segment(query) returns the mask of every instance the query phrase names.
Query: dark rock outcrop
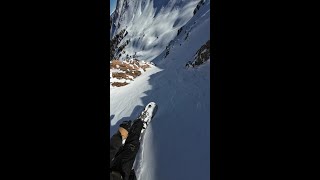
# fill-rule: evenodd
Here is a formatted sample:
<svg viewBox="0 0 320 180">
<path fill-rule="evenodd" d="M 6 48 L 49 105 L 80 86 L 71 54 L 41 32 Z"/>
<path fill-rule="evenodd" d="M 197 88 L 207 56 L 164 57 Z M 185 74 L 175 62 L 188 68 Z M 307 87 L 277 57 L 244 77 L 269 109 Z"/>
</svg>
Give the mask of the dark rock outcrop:
<svg viewBox="0 0 320 180">
<path fill-rule="evenodd" d="M 186 65 L 186 67 L 195 67 L 200 65 L 207 61 L 209 58 L 210 60 L 210 40 L 208 40 L 196 53 L 194 57 L 194 60 L 192 61 L 188 61 Z"/>
</svg>

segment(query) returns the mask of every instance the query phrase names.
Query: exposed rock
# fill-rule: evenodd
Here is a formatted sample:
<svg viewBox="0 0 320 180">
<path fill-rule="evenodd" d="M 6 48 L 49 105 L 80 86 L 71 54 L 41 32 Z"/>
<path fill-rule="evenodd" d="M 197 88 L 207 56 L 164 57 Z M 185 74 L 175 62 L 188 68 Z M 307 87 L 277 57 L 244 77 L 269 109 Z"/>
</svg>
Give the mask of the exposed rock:
<svg viewBox="0 0 320 180">
<path fill-rule="evenodd" d="M 194 16 L 203 4 L 204 6 L 205 1 L 206 0 L 201 0 L 197 5 L 193 12 Z"/>
<path fill-rule="evenodd" d="M 185 39 L 186 41 L 189 36 L 189 31 L 186 35 Z"/>
<path fill-rule="evenodd" d="M 114 82 L 110 84 L 113 86 L 114 86 L 118 87 L 127 85 L 129 83 L 123 82 Z"/>
<path fill-rule="evenodd" d="M 182 27 L 180 28 L 179 29 L 177 35 L 178 36 L 181 32 L 183 29 L 183 27 Z"/>
<path fill-rule="evenodd" d="M 115 79 L 111 83 L 112 86 L 122 86 L 126 85 L 135 78 L 141 75 L 143 71 L 147 71 L 145 70 L 151 66 L 149 65 L 155 65 L 152 63 L 147 62 L 136 60 L 138 59 L 132 59 L 130 60 L 121 61 L 119 60 L 112 60 L 110 63 L 110 70 L 112 70 L 110 73 L 110 80 L 111 78 Z M 116 80 L 117 84 L 114 84 Z"/>
<path fill-rule="evenodd" d="M 121 52 L 130 41 L 128 39 L 126 42 L 119 46 L 119 45 L 122 40 L 128 33 L 124 28 L 121 32 L 117 34 L 114 38 L 110 40 L 110 60 L 112 60 L 117 57 L 116 56 L 120 57 L 119 56 L 118 54 L 121 53 Z"/>
<path fill-rule="evenodd" d="M 210 40 L 208 40 L 196 53 L 194 57 L 194 60 L 192 61 L 188 61 L 186 65 L 187 69 L 189 67 L 195 67 L 200 65 L 207 61 L 209 58 L 210 60 Z"/>
</svg>

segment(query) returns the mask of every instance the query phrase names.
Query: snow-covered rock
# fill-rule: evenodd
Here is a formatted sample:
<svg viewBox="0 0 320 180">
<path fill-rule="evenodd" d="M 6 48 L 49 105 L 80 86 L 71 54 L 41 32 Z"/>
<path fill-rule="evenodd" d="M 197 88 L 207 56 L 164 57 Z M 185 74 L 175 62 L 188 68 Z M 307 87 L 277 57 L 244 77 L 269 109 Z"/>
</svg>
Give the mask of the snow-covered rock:
<svg viewBox="0 0 320 180">
<path fill-rule="evenodd" d="M 177 31 L 193 17 L 193 12 L 201 0 L 118 0 L 115 11 L 111 14 L 110 18 L 112 22 L 110 30 L 110 39 L 114 38 L 116 35 L 125 30 L 128 34 L 121 40 L 124 42 L 130 39 L 130 42 L 123 49 L 129 57 L 134 55 L 139 59 L 150 61 L 159 55 L 173 38 L 177 35 Z M 120 60 L 124 59 L 128 56 L 121 55 Z"/>
</svg>

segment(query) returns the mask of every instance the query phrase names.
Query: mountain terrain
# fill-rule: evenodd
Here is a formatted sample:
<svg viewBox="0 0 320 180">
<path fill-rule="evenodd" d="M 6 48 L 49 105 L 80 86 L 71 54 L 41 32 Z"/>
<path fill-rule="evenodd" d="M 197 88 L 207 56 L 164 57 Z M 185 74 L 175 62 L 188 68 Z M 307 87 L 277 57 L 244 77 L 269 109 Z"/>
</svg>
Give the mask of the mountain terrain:
<svg viewBox="0 0 320 180">
<path fill-rule="evenodd" d="M 110 84 L 110 137 L 116 132 L 119 125 L 123 120 L 135 120 L 147 104 L 152 101 L 158 104 L 158 112 L 151 122 L 143 136 L 140 149 L 134 165 L 135 170 L 138 180 L 175 180 L 179 179 L 190 180 L 199 179 L 204 180 L 210 178 L 210 0 L 118 0 L 116 8 L 110 17 L 110 55 L 110 80 L 112 80 Z M 116 76 L 118 82 L 126 84 L 122 86 L 114 86 Z"/>
</svg>

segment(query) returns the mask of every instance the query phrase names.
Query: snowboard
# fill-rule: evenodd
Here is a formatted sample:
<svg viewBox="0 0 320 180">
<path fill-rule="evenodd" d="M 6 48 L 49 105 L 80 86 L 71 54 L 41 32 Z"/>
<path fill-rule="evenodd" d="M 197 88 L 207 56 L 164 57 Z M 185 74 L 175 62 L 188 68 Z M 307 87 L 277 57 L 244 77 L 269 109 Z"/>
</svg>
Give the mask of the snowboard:
<svg viewBox="0 0 320 180">
<path fill-rule="evenodd" d="M 141 121 L 143 122 L 143 126 L 141 132 L 141 136 L 140 134 L 139 141 L 140 141 L 147 127 L 155 115 L 158 109 L 158 107 L 156 103 L 155 102 L 151 102 L 147 104 L 144 109 L 140 114 L 138 118 L 134 121 Z M 123 146 L 125 144 L 126 140 L 127 139 L 123 139 L 122 142 Z M 134 124 L 134 122 L 131 122 L 131 124 Z"/>
<path fill-rule="evenodd" d="M 141 134 L 143 134 L 145 130 L 151 121 L 154 117 L 158 109 L 158 105 L 154 102 L 151 102 L 147 104 L 144 109 L 140 114 L 139 119 L 141 119 L 144 123 L 143 122 L 143 127 L 141 131 Z"/>
</svg>

